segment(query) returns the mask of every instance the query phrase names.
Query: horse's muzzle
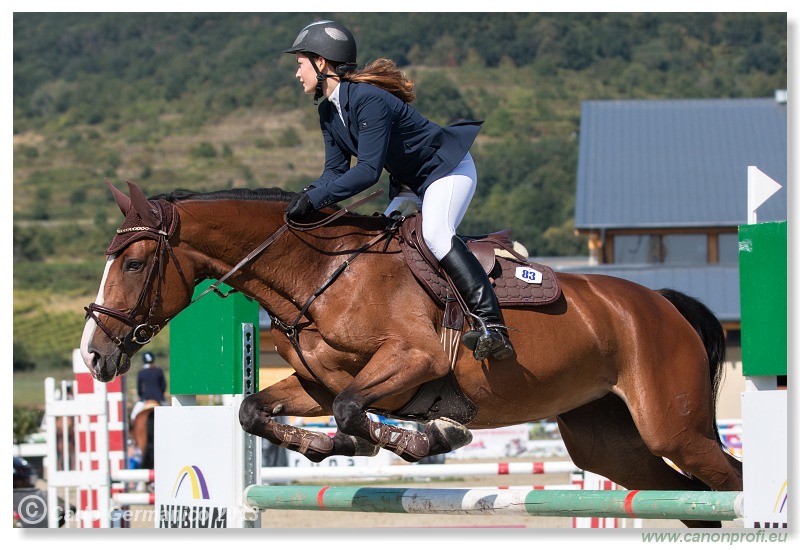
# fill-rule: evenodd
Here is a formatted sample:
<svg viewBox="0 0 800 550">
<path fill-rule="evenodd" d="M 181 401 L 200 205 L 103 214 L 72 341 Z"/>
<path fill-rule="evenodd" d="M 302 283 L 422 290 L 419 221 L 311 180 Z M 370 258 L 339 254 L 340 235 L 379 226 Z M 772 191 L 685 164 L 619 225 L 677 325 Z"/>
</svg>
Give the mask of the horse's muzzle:
<svg viewBox="0 0 800 550">
<path fill-rule="evenodd" d="M 116 376 L 124 374 L 130 369 L 130 356 L 123 352 L 114 355 L 109 357 L 104 357 L 94 352 L 92 360 L 92 364 L 89 368 L 93 377 L 100 382 L 106 383 L 112 381 Z"/>
</svg>

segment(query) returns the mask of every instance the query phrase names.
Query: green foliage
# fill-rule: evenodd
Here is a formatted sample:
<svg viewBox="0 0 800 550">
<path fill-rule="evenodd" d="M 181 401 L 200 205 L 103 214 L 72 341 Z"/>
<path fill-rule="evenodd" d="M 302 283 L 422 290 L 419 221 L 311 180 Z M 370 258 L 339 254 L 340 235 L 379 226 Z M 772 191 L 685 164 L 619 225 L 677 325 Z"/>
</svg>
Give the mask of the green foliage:
<svg viewBox="0 0 800 550">
<path fill-rule="evenodd" d="M 19 372 L 33 370 L 37 365 L 31 360 L 26 348 L 21 344 L 14 340 L 13 345 L 13 372 Z"/>
<path fill-rule="evenodd" d="M 298 146 L 302 144 L 302 140 L 299 133 L 294 126 L 289 126 L 283 130 L 278 137 L 277 144 L 281 147 L 294 147 Z"/>
<path fill-rule="evenodd" d="M 197 147 L 192 150 L 192 156 L 199 158 L 213 158 L 217 156 L 216 148 L 211 143 L 207 142 L 201 142 Z"/>
<path fill-rule="evenodd" d="M 426 74 L 420 81 L 418 86 L 421 91 L 417 98 L 415 108 L 432 120 L 444 125 L 463 119 L 473 119 L 474 115 L 454 82 L 447 74 L 440 72 Z"/>
<path fill-rule="evenodd" d="M 42 307 L 27 315 L 14 316 L 14 339 L 20 349 L 24 350 L 25 360 L 33 363 L 36 370 L 46 370 L 58 367 L 68 367 L 72 365 L 72 350 L 79 345 L 80 340 L 85 321 L 81 310 L 76 307 L 74 311 L 54 312 Z"/>
<path fill-rule="evenodd" d="M 43 411 L 37 409 L 26 407 L 21 407 L 13 406 L 13 434 L 14 444 L 21 444 L 25 442 L 27 437 L 32 434 L 38 432 L 43 416 Z"/>
</svg>

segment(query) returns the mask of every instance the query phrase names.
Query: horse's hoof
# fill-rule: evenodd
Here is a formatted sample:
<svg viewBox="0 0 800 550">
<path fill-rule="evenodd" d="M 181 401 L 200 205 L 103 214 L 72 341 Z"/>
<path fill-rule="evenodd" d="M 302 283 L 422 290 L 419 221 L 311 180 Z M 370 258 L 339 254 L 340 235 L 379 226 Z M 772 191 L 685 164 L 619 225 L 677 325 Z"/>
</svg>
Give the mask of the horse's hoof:
<svg viewBox="0 0 800 550">
<path fill-rule="evenodd" d="M 472 440 L 472 435 L 470 431 L 461 424 L 445 417 L 443 417 L 427 423 L 425 432 L 431 444 L 431 454 L 441 454 L 449 452 L 468 445 Z"/>
<path fill-rule="evenodd" d="M 354 456 L 360 456 L 373 457 L 377 455 L 381 448 L 372 444 L 368 441 L 359 437 L 349 436 L 353 442 L 354 450 Z"/>
</svg>

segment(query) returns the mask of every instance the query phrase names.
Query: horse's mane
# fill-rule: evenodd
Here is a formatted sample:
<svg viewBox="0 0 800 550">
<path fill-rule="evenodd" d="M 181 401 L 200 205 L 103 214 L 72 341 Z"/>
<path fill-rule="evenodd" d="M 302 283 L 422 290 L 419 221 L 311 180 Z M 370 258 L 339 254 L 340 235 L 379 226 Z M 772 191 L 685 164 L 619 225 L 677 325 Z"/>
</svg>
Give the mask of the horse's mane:
<svg viewBox="0 0 800 550">
<path fill-rule="evenodd" d="M 256 189 L 238 188 L 205 192 L 198 192 L 185 189 L 177 189 L 171 192 L 161 194 L 151 197 L 151 200 L 157 200 L 162 199 L 174 203 L 189 200 L 200 200 L 204 201 L 219 200 L 248 200 L 282 202 L 288 202 L 297 194 L 278 188 L 262 188 Z"/>
</svg>

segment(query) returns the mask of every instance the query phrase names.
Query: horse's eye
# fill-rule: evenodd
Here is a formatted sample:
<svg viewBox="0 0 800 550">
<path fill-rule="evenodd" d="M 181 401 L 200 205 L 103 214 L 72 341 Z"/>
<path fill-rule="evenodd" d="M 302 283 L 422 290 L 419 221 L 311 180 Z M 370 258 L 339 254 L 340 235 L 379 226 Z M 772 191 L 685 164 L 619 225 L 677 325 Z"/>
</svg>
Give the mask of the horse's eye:
<svg viewBox="0 0 800 550">
<path fill-rule="evenodd" d="M 125 264 L 125 271 L 140 271 L 143 267 L 145 265 L 143 261 L 138 260 L 134 259 L 129 259 Z"/>
</svg>

